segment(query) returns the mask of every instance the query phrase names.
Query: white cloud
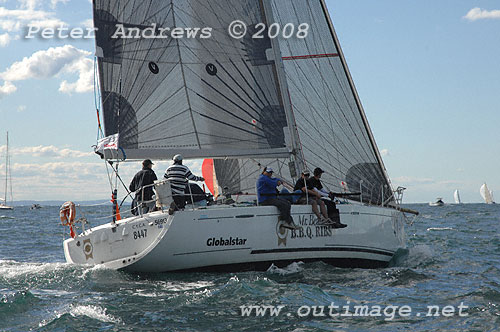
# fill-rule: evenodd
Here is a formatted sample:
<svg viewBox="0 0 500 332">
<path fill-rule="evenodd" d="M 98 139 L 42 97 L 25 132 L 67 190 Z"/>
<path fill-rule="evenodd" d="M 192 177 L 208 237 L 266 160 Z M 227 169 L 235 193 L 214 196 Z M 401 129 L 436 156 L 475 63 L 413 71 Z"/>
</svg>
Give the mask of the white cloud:
<svg viewBox="0 0 500 332">
<path fill-rule="evenodd" d="M 477 7 L 472 9 L 462 18 L 472 21 L 473 21 L 481 19 L 500 19 L 500 10 L 489 10 L 491 11 L 481 9 Z"/>
<path fill-rule="evenodd" d="M 65 4 L 70 0 L 51 0 L 51 7 L 55 9 L 57 7 L 58 3 L 62 3 Z"/>
<path fill-rule="evenodd" d="M 53 145 L 45 146 L 40 145 L 38 146 L 29 147 L 13 148 L 9 149 L 9 154 L 13 156 L 20 155 L 27 155 L 35 157 L 65 158 L 76 158 L 89 157 L 95 154 L 92 152 L 84 152 L 70 149 L 66 148 L 59 148 Z M 5 153 L 5 145 L 0 148 L 0 153 Z"/>
<path fill-rule="evenodd" d="M 430 178 L 417 177 L 409 176 L 402 176 L 394 178 L 393 177 L 393 182 L 399 183 L 402 184 L 428 184 L 437 182 L 434 179 Z"/>
<path fill-rule="evenodd" d="M 389 156 L 390 154 L 388 149 L 383 149 L 380 151 L 381 155 L 381 156 L 386 157 L 384 156 Z"/>
<path fill-rule="evenodd" d="M 67 93 L 75 92 L 80 93 L 88 92 L 93 90 L 93 82 L 94 78 L 93 65 L 93 60 L 86 58 L 82 58 L 77 61 L 66 67 L 65 71 L 70 72 L 79 72 L 79 77 L 77 81 L 73 83 L 68 83 L 65 79 L 61 84 L 59 90 L 60 92 Z"/>
<path fill-rule="evenodd" d="M 27 107 L 24 105 L 20 105 L 17 110 L 19 112 L 23 112 L 25 111 Z"/>
<path fill-rule="evenodd" d="M 78 49 L 71 45 L 64 45 L 66 46 L 51 48 L 36 52 L 29 57 L 22 58 L 23 60 L 13 63 L 10 67 L 0 74 L 0 79 L 5 80 L 4 89 L 10 88 L 9 92 L 12 93 L 12 81 L 17 81 L 33 79 L 46 79 L 54 77 L 62 73 L 77 73 L 79 77 L 77 81 L 73 83 L 68 83 L 65 79 L 61 84 L 59 91 L 67 93 L 74 92 L 87 92 L 92 90 L 93 82 L 93 69 L 92 60 L 86 58 L 92 53 L 90 52 Z"/>
<path fill-rule="evenodd" d="M 25 1 L 21 7 L 21 9 L 8 9 L 4 7 L 0 7 L 0 29 L 10 33 L 14 32 L 18 32 L 25 28 L 27 33 L 29 26 L 44 28 L 49 28 L 67 27 L 68 24 L 56 17 L 55 13 L 41 10 L 34 10 L 38 6 L 37 1 Z M 21 36 L 17 35 L 17 39 Z"/>
<path fill-rule="evenodd" d="M 14 200 L 72 200 L 76 202 L 90 200 L 108 198 L 110 193 L 110 187 L 104 162 L 96 157 L 88 160 L 74 160 L 75 156 L 85 157 L 94 154 L 68 149 L 59 149 L 53 146 L 40 146 L 38 147 L 26 147 L 9 149 L 13 154 L 13 160 L 17 159 L 20 154 L 29 154 L 52 157 L 56 155 L 56 160 L 45 163 L 41 162 L 25 163 L 13 163 L 11 168 L 13 177 L 14 195 Z M 142 166 L 140 161 L 136 162 L 129 162 L 120 164 L 120 175 L 126 185 L 128 185 L 136 172 L 140 170 Z M 153 169 L 159 179 L 163 176 L 165 169 L 172 163 L 169 161 L 155 161 Z M 195 175 L 201 175 L 201 166 L 202 160 L 189 160 L 185 163 Z M 119 188 L 119 197 L 123 198 L 126 194 L 124 189 L 120 184 Z M 0 179 L 2 175 L 5 165 L 0 163 Z M 0 154 L 5 151 L 5 147 L 0 147 Z M 61 161 L 60 158 L 69 158 Z"/>
<path fill-rule="evenodd" d="M 8 45 L 10 42 L 10 37 L 8 33 L 3 33 L 5 34 L 0 34 L 0 47 L 4 47 Z"/>
<path fill-rule="evenodd" d="M 1 98 L 6 95 L 8 95 L 15 92 L 17 89 L 11 82 L 7 81 L 2 85 L 0 85 L 0 98 Z"/>
</svg>

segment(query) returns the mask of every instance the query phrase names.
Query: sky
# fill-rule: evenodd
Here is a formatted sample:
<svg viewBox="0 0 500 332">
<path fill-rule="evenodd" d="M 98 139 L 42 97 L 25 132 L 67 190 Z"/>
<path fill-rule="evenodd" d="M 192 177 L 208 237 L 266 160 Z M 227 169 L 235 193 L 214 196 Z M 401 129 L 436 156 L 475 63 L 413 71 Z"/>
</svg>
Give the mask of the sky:
<svg viewBox="0 0 500 332">
<path fill-rule="evenodd" d="M 484 181 L 500 198 L 500 60 L 500 2 L 496 0 L 407 0 L 327 0 L 327 5 L 350 70 L 393 186 L 405 186 L 405 203 L 430 202 L 441 196 L 447 202 L 452 202 L 454 189 L 459 189 L 463 201 L 467 203 L 482 202 L 478 189 Z M 28 26 L 81 28 L 86 37 L 86 29 L 92 27 L 92 10 L 90 0 L 0 0 L 0 145 L 5 144 L 5 131 L 9 132 L 14 200 L 64 200 L 83 201 L 109 198 L 110 190 L 105 164 L 93 152 L 97 134 L 93 77 L 94 40 L 90 38 L 26 38 Z M 126 185 L 140 168 L 139 163 L 120 164 L 120 173 Z M 163 174 L 170 162 L 161 160 L 153 165 L 158 177 Z M 201 160 L 187 162 L 195 174 L 200 175 Z M 0 177 L 4 176 L 4 158 L 0 162 Z M 0 154 L 3 158 L 6 149 L 2 145 Z"/>
</svg>

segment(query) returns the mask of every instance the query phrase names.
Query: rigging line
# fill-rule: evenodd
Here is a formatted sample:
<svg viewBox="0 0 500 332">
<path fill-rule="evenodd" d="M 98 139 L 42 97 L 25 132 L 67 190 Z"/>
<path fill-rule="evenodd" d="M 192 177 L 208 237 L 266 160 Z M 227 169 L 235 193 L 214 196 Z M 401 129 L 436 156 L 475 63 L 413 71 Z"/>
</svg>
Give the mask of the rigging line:
<svg viewBox="0 0 500 332">
<path fill-rule="evenodd" d="M 203 117 L 207 118 L 211 120 L 222 124 L 233 128 L 259 137 L 265 139 L 266 137 L 255 133 L 242 128 L 236 126 L 225 122 L 211 117 L 196 111 L 194 111 L 194 112 Z"/>
<path fill-rule="evenodd" d="M 217 104 L 216 103 L 209 100 L 196 92 L 194 93 L 207 102 L 218 108 L 227 114 L 243 122 L 244 124 L 254 128 L 265 134 L 268 134 L 273 137 L 281 137 L 278 133 L 258 127 L 254 125 L 250 122 L 245 120 L 237 115 L 232 113 L 232 112 Z"/>
<path fill-rule="evenodd" d="M 119 174 L 118 169 L 118 164 L 119 166 L 118 162 L 117 165 L 116 170 L 112 164 L 110 164 L 110 166 L 113 170 L 116 176 L 116 181 L 120 181 L 128 195 L 132 194 L 131 193 L 123 181 Z M 116 182 L 115 185 L 115 189 L 117 185 L 117 183 Z M 108 162 L 109 164 L 109 161 Z"/>
<path fill-rule="evenodd" d="M 348 103 L 347 103 L 353 114 L 355 115 L 354 110 L 349 102 L 346 92 L 342 87 L 342 84 L 340 84 L 340 81 L 335 70 L 333 70 L 332 64 L 328 60 L 328 62 L 332 68 L 334 75 L 339 83 L 340 87 L 345 99 Z M 311 3 L 307 3 L 310 18 L 314 17 L 313 16 L 312 12 Z M 334 47 L 337 49 L 337 45 L 335 43 L 333 39 L 333 36 L 330 36 Z M 317 67 L 318 71 L 322 77 L 323 78 L 322 74 L 318 67 L 316 63 L 313 64 Z M 359 124 L 359 120 L 355 118 L 358 126 L 360 130 L 362 128 Z M 355 136 L 358 140 L 359 143 L 362 144 L 357 135 L 355 133 Z M 361 145 L 365 153 L 366 153 L 368 157 L 369 155 L 365 150 L 363 145 Z M 352 123 L 348 121 L 348 125 L 353 129 L 352 127 Z M 323 13 L 323 15 L 327 15 L 326 14 L 323 9 L 320 8 Z M 292 4 L 293 8 L 296 13 L 296 7 Z M 364 134 L 362 130 L 359 131 L 363 134 Z M 306 41 L 306 45 L 309 50 L 309 48 L 307 45 L 307 43 Z M 325 20 L 326 22 L 326 17 L 323 17 Z M 362 137 L 365 139 L 366 141 L 366 137 Z M 337 52 L 340 54 L 340 51 Z"/>
</svg>

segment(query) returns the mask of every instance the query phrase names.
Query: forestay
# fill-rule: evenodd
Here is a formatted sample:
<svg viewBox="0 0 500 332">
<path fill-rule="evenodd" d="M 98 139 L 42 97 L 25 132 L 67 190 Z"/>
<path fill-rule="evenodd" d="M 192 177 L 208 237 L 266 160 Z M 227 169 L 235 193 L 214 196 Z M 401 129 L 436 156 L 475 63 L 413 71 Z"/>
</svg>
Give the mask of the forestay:
<svg viewBox="0 0 500 332">
<path fill-rule="evenodd" d="M 238 18 L 251 26 L 263 21 L 261 2 L 257 0 L 199 0 L 195 1 L 175 0 L 166 1 L 162 0 L 144 1 L 138 0 L 116 1 L 94 0 L 94 22 L 96 29 L 96 39 L 105 133 L 107 137 L 118 133 L 119 139 L 118 149 L 105 149 L 107 158 L 132 159 L 152 158 L 167 159 L 180 152 L 185 158 L 204 157 L 287 157 L 290 151 L 285 142 L 286 118 L 279 91 L 273 57 L 265 52 L 271 48 L 270 38 L 250 39 L 251 32 L 244 39 L 232 39 L 227 32 L 229 24 Z M 181 27 L 184 38 L 127 38 L 141 32 L 151 35 Z M 203 28 L 213 28 L 208 39 L 208 32 Z M 192 37 L 197 27 L 196 37 Z M 192 38 L 187 37 L 189 30 Z"/>
</svg>

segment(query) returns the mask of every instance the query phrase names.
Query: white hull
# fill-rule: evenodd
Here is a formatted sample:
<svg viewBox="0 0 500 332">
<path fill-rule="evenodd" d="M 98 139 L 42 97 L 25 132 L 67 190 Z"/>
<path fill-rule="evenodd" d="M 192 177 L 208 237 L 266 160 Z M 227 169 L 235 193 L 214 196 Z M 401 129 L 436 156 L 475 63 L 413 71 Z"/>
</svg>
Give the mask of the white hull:
<svg viewBox="0 0 500 332">
<path fill-rule="evenodd" d="M 2 205 L 0 205 L 0 210 L 13 210 L 13 207 Z"/>
<path fill-rule="evenodd" d="M 139 272 L 159 272 L 183 270 L 237 270 L 266 269 L 273 263 L 279 265 L 295 261 L 322 260 L 339 266 L 366 267 L 386 266 L 398 248 L 405 248 L 404 225 L 401 213 L 393 209 L 364 206 L 357 204 L 340 204 L 339 208 L 341 216 L 341 222 L 347 224 L 348 228 L 338 229 L 318 225 L 309 205 L 292 205 L 292 214 L 296 224 L 303 226 L 302 230 L 292 231 L 278 226 L 278 210 L 274 207 L 240 207 L 218 206 L 202 209 L 177 212 L 172 216 L 160 211 L 119 221 L 115 230 L 109 223 L 86 231 L 75 238 L 64 240 L 64 251 L 67 262 L 78 264 L 102 264 L 110 268 Z"/>
</svg>

